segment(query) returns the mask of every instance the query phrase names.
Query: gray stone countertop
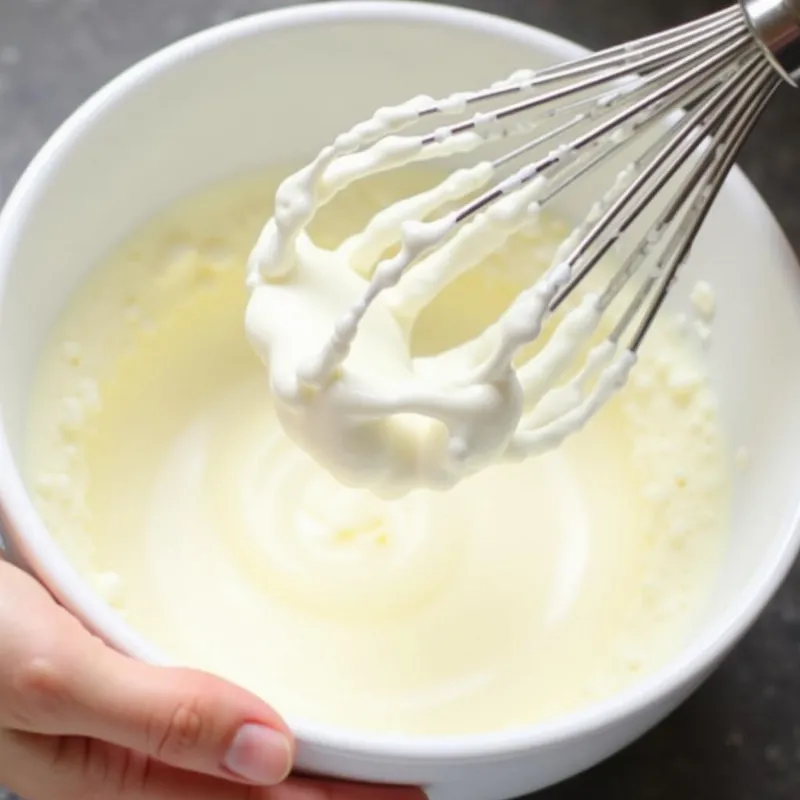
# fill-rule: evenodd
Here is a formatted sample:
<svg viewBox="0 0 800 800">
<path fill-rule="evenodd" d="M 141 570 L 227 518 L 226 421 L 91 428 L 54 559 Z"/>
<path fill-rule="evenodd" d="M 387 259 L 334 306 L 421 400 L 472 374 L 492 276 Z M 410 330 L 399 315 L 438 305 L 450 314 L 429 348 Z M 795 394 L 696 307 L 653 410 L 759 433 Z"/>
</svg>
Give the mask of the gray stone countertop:
<svg viewBox="0 0 800 800">
<path fill-rule="evenodd" d="M 696 695 L 657 729 L 618 756 L 582 776 L 536 796 L 542 800 L 800 800 L 800 567 L 796 570 L 751 633 Z M 60 121 L 100 85 L 128 65 L 166 43 L 208 25 L 257 10 L 299 3 L 276 0 L 0 0 L 0 201 L 5 197 L 26 163 Z M 460 0 L 454 4 L 492 12 L 541 26 L 593 47 L 604 46 L 670 26 L 721 6 L 714 0 Z M 787 90 L 773 103 L 746 148 L 741 163 L 774 210 L 796 248 L 800 251 L 800 97 Z"/>
</svg>

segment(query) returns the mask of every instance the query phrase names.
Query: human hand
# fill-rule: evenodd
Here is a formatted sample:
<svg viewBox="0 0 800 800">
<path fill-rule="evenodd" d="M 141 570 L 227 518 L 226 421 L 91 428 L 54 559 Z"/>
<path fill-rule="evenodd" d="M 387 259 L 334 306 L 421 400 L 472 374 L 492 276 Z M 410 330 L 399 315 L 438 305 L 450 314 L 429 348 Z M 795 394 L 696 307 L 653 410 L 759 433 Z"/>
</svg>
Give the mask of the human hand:
<svg viewBox="0 0 800 800">
<path fill-rule="evenodd" d="M 279 716 L 257 697 L 214 676 L 188 669 L 153 667 L 122 656 L 93 636 L 33 579 L 0 558 L 0 783 L 29 800 L 213 800 L 425 800 L 417 789 L 355 785 L 332 781 L 288 777 L 294 746 L 289 730 Z"/>
</svg>

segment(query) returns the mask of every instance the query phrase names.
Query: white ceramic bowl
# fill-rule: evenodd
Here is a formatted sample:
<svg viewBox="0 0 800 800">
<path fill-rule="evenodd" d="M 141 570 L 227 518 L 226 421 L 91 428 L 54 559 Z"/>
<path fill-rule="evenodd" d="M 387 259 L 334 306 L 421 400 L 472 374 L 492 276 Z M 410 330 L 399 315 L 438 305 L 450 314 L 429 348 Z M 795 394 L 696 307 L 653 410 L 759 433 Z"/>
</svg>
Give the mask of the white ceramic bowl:
<svg viewBox="0 0 800 800">
<path fill-rule="evenodd" d="M 0 216 L 0 505 L 10 552 L 50 588 L 60 601 L 115 647 L 139 658 L 160 662 L 166 659 L 113 615 L 70 567 L 31 504 L 20 471 L 27 399 L 38 351 L 69 294 L 114 244 L 163 205 L 214 181 L 271 162 L 294 162 L 307 157 L 336 133 L 381 105 L 424 91 L 440 95 L 455 89 L 480 87 L 523 66 L 535 66 L 582 53 L 579 47 L 541 31 L 486 15 L 433 5 L 398 2 L 333 2 L 252 16 L 193 36 L 143 61 L 100 91 L 59 130 L 31 164 Z M 737 477 L 731 542 L 713 598 L 682 651 L 662 671 L 603 704 L 544 725 L 489 735 L 434 739 L 365 736 L 295 720 L 301 768 L 356 779 L 425 784 L 435 800 L 500 800 L 540 788 L 584 769 L 621 748 L 665 716 L 700 683 L 750 625 L 784 577 L 798 550 L 798 490 L 800 473 L 800 276 L 794 256 L 766 207 L 744 177 L 734 171 L 705 228 L 682 287 L 701 275 L 715 285 L 719 307 L 710 366 L 733 444 L 748 447 L 751 466 Z"/>
</svg>

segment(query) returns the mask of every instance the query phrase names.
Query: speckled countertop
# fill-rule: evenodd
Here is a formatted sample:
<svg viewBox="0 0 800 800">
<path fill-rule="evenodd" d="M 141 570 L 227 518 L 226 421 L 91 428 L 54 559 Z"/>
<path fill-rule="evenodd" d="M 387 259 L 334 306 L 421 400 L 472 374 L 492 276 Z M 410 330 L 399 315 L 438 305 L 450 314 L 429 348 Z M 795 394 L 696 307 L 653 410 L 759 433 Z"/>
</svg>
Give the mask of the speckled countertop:
<svg viewBox="0 0 800 800">
<path fill-rule="evenodd" d="M 536 796 L 541 800 L 800 800 L 800 567 L 796 570 L 752 632 L 708 683 L 664 724 L 623 753 L 581 777 Z M 205 26 L 257 10 L 299 3 L 276 0 L 0 0 L 0 199 L 5 197 L 26 163 L 58 123 L 94 90 L 123 68 L 162 45 Z M 595 48 L 641 35 L 717 8 L 716 0 L 461 0 L 453 4 L 489 11 L 542 26 Z M 800 97 L 787 90 L 774 102 L 747 147 L 741 162 L 774 210 L 800 252 Z"/>
</svg>

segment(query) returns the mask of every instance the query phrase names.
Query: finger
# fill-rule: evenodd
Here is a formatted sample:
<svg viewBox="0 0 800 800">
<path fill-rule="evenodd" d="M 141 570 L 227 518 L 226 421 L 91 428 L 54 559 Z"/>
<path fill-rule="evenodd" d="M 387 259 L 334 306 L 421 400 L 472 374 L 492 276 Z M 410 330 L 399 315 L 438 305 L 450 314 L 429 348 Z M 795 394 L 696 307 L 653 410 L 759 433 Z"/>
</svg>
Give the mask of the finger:
<svg viewBox="0 0 800 800">
<path fill-rule="evenodd" d="M 194 670 L 156 667 L 122 656 L 86 634 L 53 656 L 33 659 L 17 679 L 17 690 L 31 709 L 29 726 L 18 726 L 31 732 L 87 736 L 134 750 L 180 768 L 267 786 L 283 782 L 292 767 L 293 741 L 287 726 L 269 706 L 252 694 L 217 677 Z"/>
<path fill-rule="evenodd" d="M 120 655 L 91 635 L 30 577 L 6 564 L 0 564 L 0 629 L 4 645 L 0 650 L 0 726 L 37 733 L 81 735 L 116 743 L 180 767 L 264 785 L 280 782 L 290 770 L 293 747 L 291 735 L 282 719 L 257 696 L 215 677 L 197 671 L 154 667 Z"/>
<path fill-rule="evenodd" d="M 113 797 L 117 800 L 263 800 L 424 800 L 424 796 L 418 789 L 370 786 L 355 786 L 345 783 L 306 779 L 291 780 L 278 787 L 257 788 L 226 782 L 222 779 L 186 772 L 115 746 L 81 737 L 51 737 L 34 734 L 0 732 L 0 781 L 28 800 L 85 800 L 90 797 Z"/>
</svg>

